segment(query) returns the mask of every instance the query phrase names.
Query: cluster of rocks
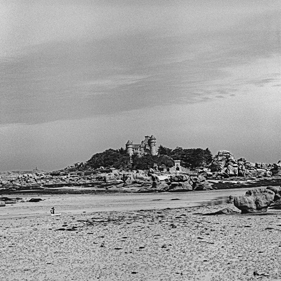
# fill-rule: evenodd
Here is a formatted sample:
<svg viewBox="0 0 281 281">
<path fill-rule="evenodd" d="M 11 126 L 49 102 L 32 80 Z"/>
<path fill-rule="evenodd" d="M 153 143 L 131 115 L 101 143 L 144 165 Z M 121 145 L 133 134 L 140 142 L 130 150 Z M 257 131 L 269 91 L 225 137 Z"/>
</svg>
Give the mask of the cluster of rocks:
<svg viewBox="0 0 281 281">
<path fill-rule="evenodd" d="M 25 187 L 32 188 L 40 187 L 43 182 L 47 182 L 45 181 L 48 180 L 48 175 L 39 173 L 24 173 L 12 172 L 9 172 L 1 174 L 0 179 L 0 188 L 9 189 L 16 189 Z"/>
<path fill-rule="evenodd" d="M 272 166 L 271 171 L 273 176 L 281 176 L 281 160 L 279 160 L 278 163 L 276 163 L 272 164 Z"/>
<path fill-rule="evenodd" d="M 94 170 L 82 172 L 83 171 L 70 171 L 66 170 L 51 172 L 31 173 L 9 172 L 0 174 L 0 190 L 14 190 L 43 189 L 48 188 L 81 186 L 84 187 L 106 187 L 110 188 L 112 186 L 128 186 L 132 184 L 148 182 L 152 183 L 151 178 L 143 171 L 136 172 L 136 171 L 129 172 L 112 169 L 101 169 L 97 170 Z"/>
<path fill-rule="evenodd" d="M 241 159 L 236 160 L 231 152 L 225 150 L 221 150 L 214 156 L 211 164 L 210 169 L 214 176 L 219 177 L 229 177 L 236 176 L 249 178 L 252 177 L 271 177 L 273 173 L 272 171 L 274 167 L 274 164 L 257 163 L 253 163 L 248 161 L 244 158 L 239 158 Z M 281 164 L 280 169 L 281 171 Z"/>
<path fill-rule="evenodd" d="M 37 173 L 38 172 L 32 173 L 16 173 L 11 172 L 0 175 L 0 189 L 12 190 L 23 189 L 36 189 L 46 187 L 51 187 L 69 185 L 73 184 L 85 182 L 85 180 L 81 178 L 77 174 L 73 175 L 59 175 L 55 176 L 50 173 L 45 172 Z"/>
<path fill-rule="evenodd" d="M 106 182 L 112 179 L 117 179 L 117 177 L 111 173 L 98 173 L 95 171 L 90 172 L 92 173 L 87 174 L 80 172 L 56 172 L 26 173 L 22 173 L 17 172 L 15 173 L 11 172 L 0 174 L 0 189 L 12 190 L 23 189 L 33 189 L 53 187 L 72 186 L 91 186 L 100 182 Z"/>
<path fill-rule="evenodd" d="M 213 189 L 213 185 L 209 182 L 207 180 L 203 175 L 184 175 L 186 174 L 163 175 L 151 174 L 152 182 L 152 188 L 150 188 L 151 191 L 164 192 L 168 191 L 171 192 L 192 191 L 195 190 L 208 190 Z"/>
<path fill-rule="evenodd" d="M 161 173 L 155 170 L 145 171 L 140 170 L 136 171 L 127 171 L 112 169 L 102 169 L 98 170 L 95 170 L 83 172 L 79 171 L 76 172 L 72 171 L 70 172 L 66 170 L 47 173 L 27 173 L 23 174 L 17 173 L 8 173 L 0 175 L 0 190 L 33 190 L 66 187 L 92 187 L 98 189 L 104 189 L 108 191 L 112 189 L 127 192 L 150 192 L 180 191 L 203 190 L 212 189 L 212 184 L 208 182 L 206 178 L 202 175 L 171 174 L 167 173 Z"/>
</svg>

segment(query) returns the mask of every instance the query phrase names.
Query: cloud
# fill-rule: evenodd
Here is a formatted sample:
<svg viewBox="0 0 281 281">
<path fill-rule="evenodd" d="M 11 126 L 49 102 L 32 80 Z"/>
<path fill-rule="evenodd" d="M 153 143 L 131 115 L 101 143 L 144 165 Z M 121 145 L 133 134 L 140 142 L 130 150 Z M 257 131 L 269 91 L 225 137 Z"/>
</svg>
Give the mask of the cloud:
<svg viewBox="0 0 281 281">
<path fill-rule="evenodd" d="M 259 87 L 262 87 L 266 85 L 267 84 L 271 84 L 278 81 L 277 79 L 271 78 L 264 78 L 266 79 L 260 78 L 262 79 L 258 79 L 254 80 L 248 82 L 251 83 Z"/>
<path fill-rule="evenodd" d="M 255 60 L 269 57 L 275 54 L 280 54 L 280 43 L 279 39 L 280 21 L 278 12 L 266 11 L 259 14 L 256 9 L 251 15 L 249 9 L 236 5 L 237 11 L 224 5 L 218 10 L 218 4 L 209 10 L 201 6 L 200 12 L 197 6 L 190 6 L 189 12 L 183 12 L 182 5 L 171 5 L 171 1 L 163 4 L 158 2 L 150 8 L 149 3 L 135 5 L 124 2 L 119 8 L 112 2 L 97 7 L 98 21 L 90 20 L 91 12 L 96 8 L 87 1 L 87 6 L 73 2 L 70 6 L 60 3 L 61 9 L 66 8 L 61 19 L 53 7 L 42 5 L 33 6 L 33 18 L 25 23 L 27 30 L 37 18 L 34 11 L 39 11 L 39 16 L 46 7 L 48 15 L 56 20 L 48 26 L 42 19 L 35 29 L 30 28 L 30 36 L 22 39 L 35 38 L 33 44 L 26 46 L 20 54 L 0 62 L 0 73 L 1 123 L 42 123 L 56 120 L 77 119 L 94 116 L 116 114 L 122 112 L 168 104 L 195 103 L 214 99 L 218 96 L 225 97 L 239 90 L 244 83 L 253 83 L 257 85 L 268 82 L 271 77 L 262 75 L 257 79 L 249 71 L 242 79 L 231 71 L 238 65 L 248 65 Z M 104 17 L 105 8 L 109 8 L 107 16 L 112 16 L 112 21 Z M 80 11 L 85 17 L 85 21 L 81 20 Z M 12 38 L 10 42 L 17 42 L 16 38 Z M 55 27 L 60 27 L 56 34 Z M 94 23 L 99 23 L 97 28 Z"/>
</svg>

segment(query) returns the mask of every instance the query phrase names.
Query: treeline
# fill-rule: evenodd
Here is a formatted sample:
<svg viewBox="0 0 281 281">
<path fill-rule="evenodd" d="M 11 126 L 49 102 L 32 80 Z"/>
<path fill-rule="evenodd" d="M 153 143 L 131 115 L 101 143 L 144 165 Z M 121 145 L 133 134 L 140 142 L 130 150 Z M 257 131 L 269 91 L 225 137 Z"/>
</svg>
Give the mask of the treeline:
<svg viewBox="0 0 281 281">
<path fill-rule="evenodd" d="M 159 167 L 166 167 L 168 168 L 174 166 L 174 160 L 181 160 L 181 166 L 192 169 L 199 167 L 206 167 L 211 163 L 212 159 L 212 154 L 208 148 L 204 150 L 200 148 L 192 149 L 184 149 L 180 147 L 173 149 L 168 148 L 160 145 L 157 156 L 153 156 L 149 154 L 147 154 L 141 157 L 134 155 L 131 160 L 127 154 L 125 149 L 121 148 L 116 150 L 112 149 L 105 150 L 104 152 L 93 155 L 90 160 L 86 161 L 86 166 L 96 169 L 100 167 L 113 167 L 119 169 L 139 169 L 144 170 L 152 168 L 156 165 Z"/>
<path fill-rule="evenodd" d="M 117 150 L 111 149 L 106 150 L 103 152 L 94 154 L 91 158 L 91 159 L 86 162 L 86 166 L 89 167 L 96 169 L 102 166 L 102 167 L 106 168 L 113 167 L 119 169 L 125 169 L 130 168 L 130 159 L 126 152 L 127 151 L 122 148 Z"/>
<path fill-rule="evenodd" d="M 207 166 L 212 162 L 212 155 L 211 151 L 207 148 L 205 150 L 200 148 L 185 149 L 181 147 L 177 147 L 173 149 L 168 148 L 161 145 L 160 146 L 158 150 L 158 155 L 162 156 L 165 155 L 173 159 L 174 160 L 181 160 L 181 166 L 188 168 L 206 167 Z"/>
</svg>

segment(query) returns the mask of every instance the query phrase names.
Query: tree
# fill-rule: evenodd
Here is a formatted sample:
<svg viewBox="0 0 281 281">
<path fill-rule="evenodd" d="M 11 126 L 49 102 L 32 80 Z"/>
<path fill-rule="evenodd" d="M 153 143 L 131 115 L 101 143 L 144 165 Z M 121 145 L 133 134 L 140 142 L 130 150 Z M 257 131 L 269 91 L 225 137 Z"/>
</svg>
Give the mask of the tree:
<svg viewBox="0 0 281 281">
<path fill-rule="evenodd" d="M 161 145 L 160 145 L 158 149 L 158 155 L 166 155 L 170 156 L 172 151 L 172 149 L 165 147 Z"/>
<path fill-rule="evenodd" d="M 180 147 L 175 148 L 171 153 L 171 157 L 175 160 L 181 160 L 181 165 L 184 167 L 190 168 L 203 167 L 210 164 L 212 160 L 212 155 L 208 148 L 204 150 L 200 148 L 192 149 L 184 149 Z"/>
<path fill-rule="evenodd" d="M 175 160 L 183 160 L 184 153 L 184 149 L 181 147 L 177 147 L 171 151 L 171 157 Z"/>
<path fill-rule="evenodd" d="M 101 167 L 101 166 L 105 167 L 124 168 L 128 166 L 129 164 L 129 156 L 122 153 L 122 150 L 120 154 L 120 150 L 109 149 L 101 153 L 98 153 L 92 156 L 90 160 L 87 161 L 87 165 L 95 169 Z"/>
<path fill-rule="evenodd" d="M 213 157 L 212 153 L 211 152 L 208 148 L 206 148 L 204 153 L 204 157 L 205 165 L 210 165 L 212 163 Z"/>
<path fill-rule="evenodd" d="M 172 158 L 169 156 L 165 155 L 161 155 L 157 157 L 157 164 L 158 166 L 165 165 L 167 167 L 172 167 L 174 166 L 174 162 Z"/>
<path fill-rule="evenodd" d="M 125 150 L 122 146 L 118 151 L 119 153 L 123 155 L 127 155 L 127 153 L 126 148 Z"/>
<path fill-rule="evenodd" d="M 147 170 L 154 167 L 155 162 L 157 165 L 157 161 L 158 157 L 157 156 L 153 156 L 149 154 L 147 154 L 140 157 L 139 157 L 136 155 L 134 155 L 132 159 L 133 161 L 133 167 L 134 169 Z"/>
</svg>

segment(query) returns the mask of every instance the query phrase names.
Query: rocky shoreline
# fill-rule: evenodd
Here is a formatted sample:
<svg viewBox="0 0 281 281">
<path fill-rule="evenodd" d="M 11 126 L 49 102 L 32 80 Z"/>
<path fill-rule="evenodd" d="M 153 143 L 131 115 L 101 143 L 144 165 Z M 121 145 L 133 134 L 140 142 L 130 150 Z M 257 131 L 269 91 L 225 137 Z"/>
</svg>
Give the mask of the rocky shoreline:
<svg viewBox="0 0 281 281">
<path fill-rule="evenodd" d="M 213 158 L 212 162 L 209 166 L 191 170 L 179 166 L 179 171 L 174 168 L 169 170 L 158 167 L 152 168 L 148 170 L 123 170 L 111 168 L 103 168 L 93 169 L 84 163 L 78 163 L 61 170 L 50 172 L 39 171 L 37 170 L 30 172 L 2 172 L 0 175 L 0 194 L 7 193 L 29 192 L 32 191 L 45 194 L 50 193 L 107 193 L 138 192 L 142 193 L 157 192 L 179 192 L 250 187 L 274 185 L 281 185 L 281 161 L 276 164 L 252 163 L 242 158 L 236 160 L 232 154 L 227 151 L 220 151 Z"/>
<path fill-rule="evenodd" d="M 167 192 L 185 192 L 216 189 L 215 190 L 252 187 L 265 186 L 281 186 L 281 176 L 268 177 L 264 178 L 254 178 L 250 179 L 239 177 L 221 180 L 207 179 L 201 176 L 199 177 L 195 176 L 192 177 L 196 185 L 201 188 L 193 188 L 189 182 L 190 177 L 188 176 L 183 177 L 171 176 L 170 178 L 170 182 L 164 181 L 153 181 L 153 179 L 149 178 L 145 181 L 136 180 L 138 181 L 131 180 L 131 183 L 120 183 L 120 181 L 110 180 L 107 182 L 103 182 L 99 180 L 93 180 L 90 184 L 89 182 L 85 184 L 83 180 L 78 179 L 75 183 L 59 182 L 60 178 L 53 181 L 57 183 L 46 183 L 42 180 L 36 184 L 24 184 L 20 185 L 15 183 L 14 175 L 12 175 L 13 180 L 5 179 L 0 186 L 0 194 L 36 193 L 39 194 L 89 194 L 112 193 L 144 193 Z M 203 180 L 200 183 L 200 178 Z"/>
</svg>

